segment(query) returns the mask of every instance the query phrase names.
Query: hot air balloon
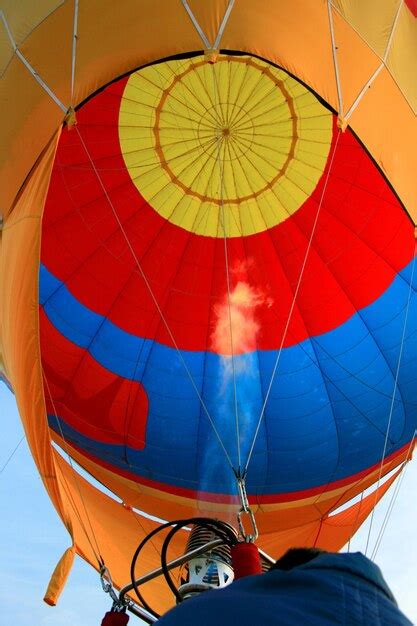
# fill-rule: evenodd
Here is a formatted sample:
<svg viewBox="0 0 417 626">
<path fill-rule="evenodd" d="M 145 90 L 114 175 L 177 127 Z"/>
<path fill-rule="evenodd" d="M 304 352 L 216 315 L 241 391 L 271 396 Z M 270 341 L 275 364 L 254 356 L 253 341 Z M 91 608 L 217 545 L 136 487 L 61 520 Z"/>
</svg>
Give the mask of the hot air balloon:
<svg viewBox="0 0 417 626">
<path fill-rule="evenodd" d="M 290 3 L 242 0 L 109 2 L 69 0 L 12 3 L 1 1 L 1 107 L 0 370 L 14 390 L 29 444 L 49 495 L 73 541 L 51 579 L 46 600 L 55 603 L 75 553 L 112 578 L 118 589 L 127 583 L 135 547 L 165 520 L 211 517 L 240 528 L 241 537 L 259 534 L 257 545 L 273 559 L 293 545 L 312 545 L 338 551 L 354 534 L 411 457 L 417 426 L 417 316 L 414 226 L 417 206 L 416 167 L 416 4 L 412 1 L 354 2 L 299 0 Z M 159 533 L 142 551 L 142 572 L 159 567 L 162 539 Z M 159 613 L 173 603 L 161 579 L 154 579 L 146 591 Z M 184 551 L 188 534 L 183 530 L 172 541 Z M 105 486 L 107 493 L 87 479 L 86 474 Z M 373 493 L 357 498 L 373 484 Z"/>
</svg>

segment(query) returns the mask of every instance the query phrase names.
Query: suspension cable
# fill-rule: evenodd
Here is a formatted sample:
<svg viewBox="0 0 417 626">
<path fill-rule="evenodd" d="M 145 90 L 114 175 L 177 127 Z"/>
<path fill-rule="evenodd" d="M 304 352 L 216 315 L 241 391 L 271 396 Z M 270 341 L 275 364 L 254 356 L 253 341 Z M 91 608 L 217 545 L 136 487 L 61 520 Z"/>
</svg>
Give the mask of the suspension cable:
<svg viewBox="0 0 417 626">
<path fill-rule="evenodd" d="M 79 4 L 79 0 L 74 0 L 74 14 L 73 25 L 72 48 L 71 76 L 70 106 L 74 108 L 74 97 L 75 81 L 76 63 L 76 59 L 78 36 L 78 22 Z"/>
<path fill-rule="evenodd" d="M 14 448 L 3 465 L 0 470 L 0 475 L 1 475 L 8 465 L 11 460 L 26 437 L 24 433 Z"/>
<path fill-rule="evenodd" d="M 417 429 L 416 429 L 409 445 L 400 475 L 397 480 L 392 496 L 377 538 L 371 555 L 371 560 L 374 561 L 380 546 L 387 526 L 392 513 L 395 506 L 398 495 L 403 482 L 406 470 L 407 470 L 408 464 L 411 459 L 411 453 L 412 449 L 415 444 L 415 440 Z"/>
<path fill-rule="evenodd" d="M 412 263 L 411 273 L 408 292 L 401 338 L 400 347 L 395 375 L 392 395 L 386 430 L 385 434 L 384 443 L 380 465 L 375 496 L 374 506 L 372 510 L 367 538 L 365 550 L 365 555 L 367 555 L 374 518 L 374 513 L 377 500 L 377 494 L 382 475 L 384 462 L 386 454 L 394 407 L 398 386 L 398 381 L 402 358 L 409 312 L 413 288 L 412 287 L 413 283 L 416 257 L 414 255 Z"/>
<path fill-rule="evenodd" d="M 111 199 L 81 134 L 78 126 L 74 126 L 76 131 L 94 172 L 106 198 L 122 234 L 148 291 L 162 321 L 173 344 L 193 388 L 215 434 L 219 444 L 230 466 L 233 471 L 233 464 L 218 431 L 199 390 L 194 380 L 182 353 L 178 346 L 173 334 L 147 278 L 136 253 L 124 228 Z"/>
<path fill-rule="evenodd" d="M 61 421 L 56 410 L 54 401 L 52 396 L 47 378 L 42 366 L 42 372 L 49 398 L 52 405 L 54 416 L 59 428 L 60 434 L 64 444 L 64 450 L 68 458 L 68 462 L 73 472 L 77 489 L 85 514 L 94 542 L 91 541 L 90 535 L 87 531 L 80 513 L 73 497 L 65 476 L 63 475 L 66 486 L 68 498 L 76 514 L 96 559 L 101 569 L 104 563 L 95 533 L 82 492 L 78 479 L 78 474 L 73 465 L 72 457 L 69 452 L 69 447 L 62 428 Z"/>
<path fill-rule="evenodd" d="M 239 420 L 236 377 L 236 369 L 234 349 L 232 312 L 231 307 L 231 287 L 227 237 L 224 201 L 224 159 L 221 158 L 222 138 L 221 128 L 217 128 L 217 162 L 219 167 L 220 187 L 220 212 L 223 229 L 223 236 L 226 280 L 227 290 L 227 300 L 230 341 L 233 387 L 235 417 L 237 448 L 238 466 L 239 469 L 241 465 L 240 433 L 239 430 Z M 214 104 L 218 111 L 220 117 L 220 93 L 215 68 L 215 64 L 212 64 L 212 69 L 214 89 Z M 224 355 L 223 358 L 228 358 Z"/>
<path fill-rule="evenodd" d="M 342 131 L 339 129 L 337 134 L 320 198 L 314 221 L 308 243 L 299 275 L 296 287 L 280 344 L 275 361 L 271 377 L 264 400 L 251 445 L 243 474 L 246 474 L 252 456 L 259 431 L 265 412 L 266 408 L 280 361 L 281 355 L 298 295 L 308 258 L 310 252 L 325 194 L 329 180 L 340 137 Z"/>
</svg>

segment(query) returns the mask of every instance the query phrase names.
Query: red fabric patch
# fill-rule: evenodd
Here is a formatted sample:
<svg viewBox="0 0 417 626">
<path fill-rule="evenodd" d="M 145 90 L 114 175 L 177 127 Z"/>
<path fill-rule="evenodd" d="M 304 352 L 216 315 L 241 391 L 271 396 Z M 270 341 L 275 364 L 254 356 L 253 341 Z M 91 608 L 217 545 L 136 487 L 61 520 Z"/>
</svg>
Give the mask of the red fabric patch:
<svg viewBox="0 0 417 626">
<path fill-rule="evenodd" d="M 41 308 L 40 313 L 42 362 L 48 384 L 45 388 L 45 396 L 48 414 L 61 418 L 70 426 L 87 437 L 103 443 L 124 445 L 137 450 L 145 448 L 145 434 L 148 410 L 148 402 L 146 393 L 140 383 L 122 378 L 110 372 L 95 361 L 88 352 L 65 339 L 54 327 Z M 53 399 L 53 403 L 50 398 L 49 391 Z"/>
</svg>

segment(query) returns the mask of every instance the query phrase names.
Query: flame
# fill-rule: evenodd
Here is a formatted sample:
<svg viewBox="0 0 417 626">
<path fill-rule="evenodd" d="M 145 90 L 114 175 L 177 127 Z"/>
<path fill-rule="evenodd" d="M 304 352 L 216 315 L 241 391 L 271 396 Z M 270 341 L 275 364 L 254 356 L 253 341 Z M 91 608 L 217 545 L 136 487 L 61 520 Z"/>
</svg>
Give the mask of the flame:
<svg viewBox="0 0 417 626">
<path fill-rule="evenodd" d="M 255 317 L 256 309 L 262 305 L 271 306 L 272 302 L 264 293 L 254 288 L 246 282 L 241 280 L 235 286 L 229 297 L 226 294 L 222 303 L 217 305 L 214 310 L 217 320 L 211 338 L 211 347 L 216 353 L 229 356 L 233 353 L 240 354 L 255 351 L 260 326 Z"/>
<path fill-rule="evenodd" d="M 240 449 L 241 459 L 247 458 L 248 450 L 253 437 L 262 401 L 262 390 L 258 358 L 256 354 L 258 336 L 261 331 L 259 316 L 260 307 L 271 307 L 274 301 L 260 289 L 251 285 L 248 279 L 249 269 L 254 265 L 251 258 L 233 265 L 230 272 L 233 283 L 233 289 L 221 299 L 213 309 L 214 324 L 210 338 L 210 347 L 219 357 L 220 376 L 217 390 L 210 402 L 211 416 L 221 437 L 225 442 L 235 468 L 241 463 L 236 452 Z M 210 440 L 206 445 L 202 473 L 203 482 L 210 480 L 220 471 L 223 461 L 214 461 L 218 456 L 219 445 L 210 432 Z M 238 441 L 236 441 L 236 434 L 235 409 L 238 417 Z M 224 480 L 231 480 L 229 472 Z M 233 494 L 234 484 L 229 487 Z"/>
</svg>

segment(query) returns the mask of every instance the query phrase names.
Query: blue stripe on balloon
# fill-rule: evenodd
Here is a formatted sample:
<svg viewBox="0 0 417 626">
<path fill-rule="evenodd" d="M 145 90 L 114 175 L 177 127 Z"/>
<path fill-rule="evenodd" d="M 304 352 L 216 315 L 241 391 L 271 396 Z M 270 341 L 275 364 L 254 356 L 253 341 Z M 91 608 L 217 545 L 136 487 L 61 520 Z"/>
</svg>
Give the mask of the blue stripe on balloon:
<svg viewBox="0 0 417 626">
<path fill-rule="evenodd" d="M 386 291 L 373 303 L 333 330 L 283 349 L 248 474 L 248 490 L 253 493 L 273 494 L 308 489 L 351 476 L 379 462 L 389 418 L 408 295 L 411 263 L 395 279 Z M 141 382 L 148 396 L 149 406 L 145 449 L 138 451 L 91 440 L 62 423 L 66 437 L 90 453 L 120 468 L 150 479 L 176 486 L 220 493 L 234 493 L 234 479 L 226 463 L 218 463 L 223 453 L 175 349 L 127 333 L 102 316 L 90 311 L 73 297 L 67 287 L 41 265 L 40 276 L 40 301 L 50 321 L 66 339 L 89 351 L 98 362 L 118 376 Z M 203 398 L 212 419 L 233 462 L 237 466 L 237 449 L 234 410 L 234 401 L 229 358 L 208 352 L 182 351 L 182 355 Z M 415 280 L 408 316 L 406 335 L 394 404 L 387 454 L 391 454 L 410 441 L 417 426 L 417 300 L 415 296 Z M 267 350 L 236 356 L 237 388 L 242 460 L 246 459 L 278 352 Z M 51 415 L 51 427 L 56 426 Z"/>
</svg>

